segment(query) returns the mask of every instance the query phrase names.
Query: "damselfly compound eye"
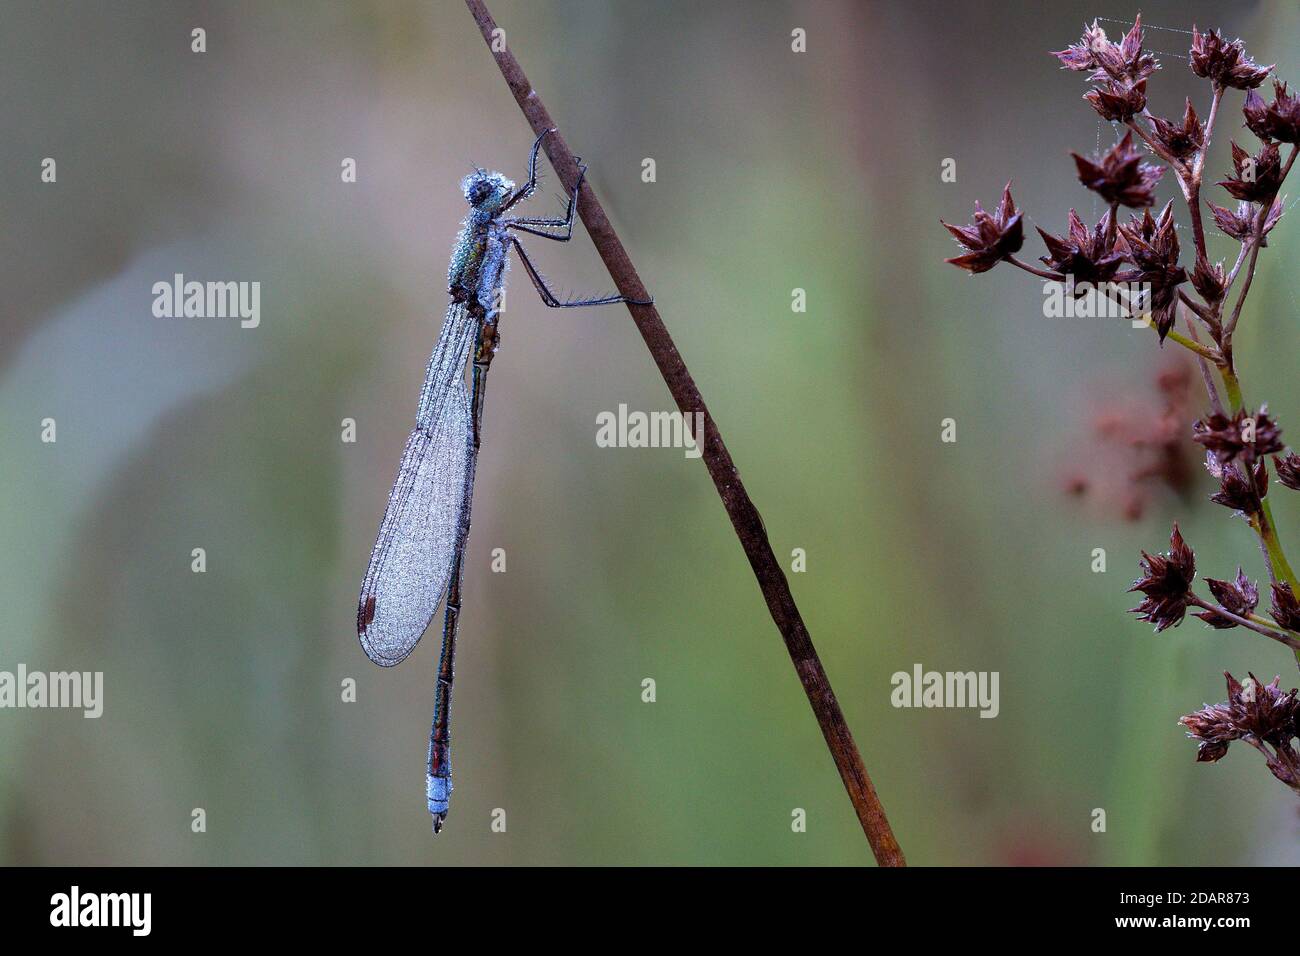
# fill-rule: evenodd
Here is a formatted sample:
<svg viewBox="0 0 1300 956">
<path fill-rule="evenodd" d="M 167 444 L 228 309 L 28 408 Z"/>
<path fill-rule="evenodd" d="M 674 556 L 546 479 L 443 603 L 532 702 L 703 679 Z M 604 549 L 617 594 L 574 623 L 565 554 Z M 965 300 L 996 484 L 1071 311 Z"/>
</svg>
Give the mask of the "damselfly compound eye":
<svg viewBox="0 0 1300 956">
<path fill-rule="evenodd" d="M 473 207 L 481 206 L 486 199 L 494 194 L 495 190 L 490 182 L 485 178 L 475 177 L 466 191 L 466 199 Z"/>
<path fill-rule="evenodd" d="M 462 180 L 462 188 L 467 201 L 472 207 L 492 209 L 499 205 L 515 188 L 514 183 L 499 173 L 491 172 L 479 169 Z"/>
</svg>

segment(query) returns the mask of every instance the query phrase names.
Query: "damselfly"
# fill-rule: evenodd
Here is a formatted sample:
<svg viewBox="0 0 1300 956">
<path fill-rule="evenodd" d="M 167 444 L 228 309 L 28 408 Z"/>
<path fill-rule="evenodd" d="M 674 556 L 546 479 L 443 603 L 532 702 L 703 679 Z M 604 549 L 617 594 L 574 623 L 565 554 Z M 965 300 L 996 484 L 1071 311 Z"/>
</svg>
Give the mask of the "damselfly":
<svg viewBox="0 0 1300 956">
<path fill-rule="evenodd" d="M 563 219 L 508 217 L 505 213 L 536 190 L 538 155 L 548 129 L 533 144 L 528 164 L 528 181 L 518 188 L 502 174 L 477 169 L 463 180 L 462 188 L 470 209 L 452 251 L 448 277 L 450 304 L 429 362 L 414 427 L 406 445 L 360 592 L 357 623 L 361 645 L 372 662 L 388 668 L 410 655 L 445 597 L 443 638 L 428 755 L 426 793 L 435 833 L 439 832 L 448 812 L 451 783 L 449 717 L 465 548 L 470 526 L 471 504 L 487 376 L 499 342 L 498 321 L 510 250 L 514 250 L 545 305 L 559 309 L 620 303 L 648 304 L 617 295 L 565 301 L 552 294 L 512 230 L 558 241 L 570 240 L 578 195 L 586 168 L 579 160 L 579 176 Z M 471 389 L 466 390 L 465 365 L 472 360 Z"/>
</svg>

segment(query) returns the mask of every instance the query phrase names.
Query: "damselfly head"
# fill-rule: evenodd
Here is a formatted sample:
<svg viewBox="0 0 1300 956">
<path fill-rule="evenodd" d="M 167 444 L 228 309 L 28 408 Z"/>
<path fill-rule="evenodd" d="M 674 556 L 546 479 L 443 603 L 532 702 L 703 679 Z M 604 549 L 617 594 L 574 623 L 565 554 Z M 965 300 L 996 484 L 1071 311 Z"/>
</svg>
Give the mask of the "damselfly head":
<svg viewBox="0 0 1300 956">
<path fill-rule="evenodd" d="M 515 190 L 515 184 L 500 173 L 477 169 L 462 180 L 462 189 L 468 203 L 474 208 L 490 211 L 500 206 L 505 199 Z"/>
</svg>

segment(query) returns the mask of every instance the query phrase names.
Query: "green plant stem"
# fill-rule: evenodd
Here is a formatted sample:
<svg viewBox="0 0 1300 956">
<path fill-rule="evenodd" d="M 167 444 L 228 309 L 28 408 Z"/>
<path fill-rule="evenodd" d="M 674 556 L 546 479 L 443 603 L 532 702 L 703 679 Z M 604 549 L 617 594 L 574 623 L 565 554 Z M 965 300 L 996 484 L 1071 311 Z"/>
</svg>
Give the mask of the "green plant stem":
<svg viewBox="0 0 1300 956">
<path fill-rule="evenodd" d="M 1208 347 L 1196 342 L 1172 329 L 1167 333 L 1166 338 L 1188 349 L 1199 356 L 1217 364 L 1219 363 L 1220 357 L 1218 353 Z"/>
<path fill-rule="evenodd" d="M 1275 622 L 1258 614 L 1251 613 L 1244 616 L 1255 623 L 1282 633 L 1297 641 L 1300 641 L 1300 632 L 1295 631 L 1287 628 L 1283 628 Z"/>
<path fill-rule="evenodd" d="M 1300 585 L 1278 538 L 1270 503 L 1265 496 L 1261 501 L 1261 512 L 1250 519 L 1252 527 L 1260 538 L 1271 566 L 1270 570 L 1273 578 L 1289 585 L 1294 592 L 1300 592 Z M 1245 407 L 1240 383 L 1235 370 L 1221 366 L 1220 370 L 1231 409 L 1234 413 Z M 1295 649 L 1296 660 L 1300 664 L 1300 649 Z M 1251 479 L 1247 469 L 1247 482 Z"/>
</svg>

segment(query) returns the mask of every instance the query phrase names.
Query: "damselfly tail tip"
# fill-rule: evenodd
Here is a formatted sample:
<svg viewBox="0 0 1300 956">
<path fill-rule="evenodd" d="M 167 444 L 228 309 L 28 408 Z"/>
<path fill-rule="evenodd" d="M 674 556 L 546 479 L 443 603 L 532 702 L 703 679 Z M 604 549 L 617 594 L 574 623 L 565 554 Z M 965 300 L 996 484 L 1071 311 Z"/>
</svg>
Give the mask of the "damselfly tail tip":
<svg viewBox="0 0 1300 956">
<path fill-rule="evenodd" d="M 451 782 L 449 777 L 426 774 L 427 806 L 433 821 L 433 833 L 438 834 L 448 813 L 451 788 Z"/>
</svg>

